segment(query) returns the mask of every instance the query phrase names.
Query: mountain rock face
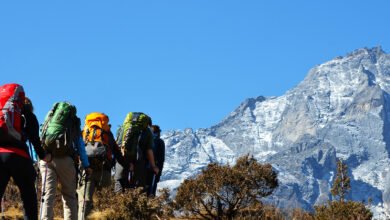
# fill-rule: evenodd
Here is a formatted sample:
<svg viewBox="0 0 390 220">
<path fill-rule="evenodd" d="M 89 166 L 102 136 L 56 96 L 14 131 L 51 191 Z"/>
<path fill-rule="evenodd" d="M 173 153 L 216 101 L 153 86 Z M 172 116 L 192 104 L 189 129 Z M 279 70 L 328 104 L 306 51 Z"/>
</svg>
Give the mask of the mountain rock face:
<svg viewBox="0 0 390 220">
<path fill-rule="evenodd" d="M 351 178 L 352 190 L 348 198 L 357 201 L 365 201 L 372 200 L 370 207 L 374 213 L 375 218 L 390 218 L 390 82 L 390 56 L 378 47 L 370 49 L 359 49 L 343 57 L 338 57 L 326 63 L 317 66 L 310 70 L 306 78 L 297 86 L 280 97 L 261 97 L 247 99 L 220 123 L 210 128 L 196 130 L 172 131 L 164 133 L 163 138 L 166 143 L 166 162 L 160 186 L 175 189 L 186 178 L 196 175 L 210 162 L 227 163 L 234 163 L 235 159 L 244 154 L 253 154 L 260 162 L 271 163 L 278 172 L 279 188 L 266 201 L 281 207 L 300 207 L 311 211 L 314 205 L 322 204 L 332 198 L 330 191 L 335 175 L 337 157 L 343 159 L 348 165 Z"/>
</svg>

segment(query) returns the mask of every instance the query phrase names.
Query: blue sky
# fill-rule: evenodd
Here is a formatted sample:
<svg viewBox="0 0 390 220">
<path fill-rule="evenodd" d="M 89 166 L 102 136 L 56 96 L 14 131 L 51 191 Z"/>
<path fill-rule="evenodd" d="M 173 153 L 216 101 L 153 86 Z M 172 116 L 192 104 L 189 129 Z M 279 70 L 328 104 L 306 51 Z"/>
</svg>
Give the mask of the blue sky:
<svg viewBox="0 0 390 220">
<path fill-rule="evenodd" d="M 308 1 L 274 1 L 246 0 L 242 1 L 184 0 L 114 1 L 85 0 L 81 1 L 0 1 L 0 83 L 18 82 L 24 85 L 27 94 L 33 101 L 40 123 L 55 101 L 68 100 L 77 106 L 80 119 L 93 110 L 108 113 L 114 128 L 121 123 L 128 111 L 142 111 L 150 115 L 155 123 L 160 125 L 162 129 L 207 128 L 219 122 L 238 106 L 244 99 L 261 95 L 268 96 L 282 95 L 303 80 L 310 68 L 356 49 L 381 45 L 386 52 L 390 51 L 389 9 L 390 2 L 385 0 L 357 1 L 348 0 Z"/>
</svg>

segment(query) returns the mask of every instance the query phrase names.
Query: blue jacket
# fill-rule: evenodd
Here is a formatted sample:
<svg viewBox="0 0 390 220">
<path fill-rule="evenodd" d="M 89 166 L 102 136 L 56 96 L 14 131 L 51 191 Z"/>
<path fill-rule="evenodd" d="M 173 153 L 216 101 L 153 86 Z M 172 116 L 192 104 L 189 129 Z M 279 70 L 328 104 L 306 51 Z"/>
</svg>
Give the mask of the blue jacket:
<svg viewBox="0 0 390 220">
<path fill-rule="evenodd" d="M 80 157 L 80 158 L 82 165 L 83 168 L 86 168 L 90 166 L 86 152 L 85 148 L 85 144 L 83 140 L 81 135 L 80 134 L 78 141 L 79 142 L 74 144 L 76 144 L 76 149 Z"/>
</svg>

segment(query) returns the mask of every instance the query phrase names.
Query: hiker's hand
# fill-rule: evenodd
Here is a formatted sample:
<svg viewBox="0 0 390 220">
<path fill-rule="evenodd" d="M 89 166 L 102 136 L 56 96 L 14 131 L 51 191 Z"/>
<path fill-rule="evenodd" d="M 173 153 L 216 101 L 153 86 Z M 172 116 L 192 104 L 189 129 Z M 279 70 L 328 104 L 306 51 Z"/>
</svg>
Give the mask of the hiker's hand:
<svg viewBox="0 0 390 220">
<path fill-rule="evenodd" d="M 52 157 L 51 153 L 47 153 L 43 159 L 46 163 L 48 163 L 52 161 Z"/>
<path fill-rule="evenodd" d="M 86 169 L 85 167 L 85 172 L 87 176 L 89 176 L 93 173 L 93 169 L 89 167 L 87 167 Z"/>
<path fill-rule="evenodd" d="M 131 163 L 129 165 L 129 171 L 132 172 L 134 171 L 134 165 L 135 164 Z"/>
<path fill-rule="evenodd" d="M 157 166 L 153 166 L 155 167 L 152 167 L 152 169 L 156 176 L 157 174 L 158 176 L 159 171 L 160 171 L 158 167 Z"/>
</svg>

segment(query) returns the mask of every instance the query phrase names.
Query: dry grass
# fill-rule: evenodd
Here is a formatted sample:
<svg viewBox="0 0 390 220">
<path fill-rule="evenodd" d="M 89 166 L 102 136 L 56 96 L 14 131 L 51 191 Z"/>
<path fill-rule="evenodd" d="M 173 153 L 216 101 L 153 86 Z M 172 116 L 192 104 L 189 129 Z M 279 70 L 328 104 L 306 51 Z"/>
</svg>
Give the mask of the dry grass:
<svg viewBox="0 0 390 220">
<path fill-rule="evenodd" d="M 95 213 L 91 216 L 94 219 L 102 219 L 106 218 L 107 214 L 110 216 L 110 219 L 168 219 L 173 215 L 173 211 L 170 198 L 169 200 L 169 192 L 166 190 L 161 192 L 159 196 L 153 198 L 147 197 L 145 193 L 143 193 L 141 188 L 133 189 L 129 189 L 122 193 L 117 194 L 112 191 L 114 190 L 110 187 L 97 192 L 96 191 L 94 204 L 95 208 Z"/>
<path fill-rule="evenodd" d="M 113 210 L 109 209 L 107 209 L 103 211 L 96 211 L 92 213 L 88 216 L 88 219 L 93 220 L 108 220 L 113 213 Z"/>
<path fill-rule="evenodd" d="M 4 219 L 23 219 L 23 214 L 21 210 L 21 209 L 13 207 L 11 207 L 6 210 L 4 214 Z M 2 216 L 3 218 L 3 215 L 1 215 Z"/>
<path fill-rule="evenodd" d="M 174 217 L 173 213 L 178 211 L 174 201 L 170 200 L 169 193 L 167 191 L 154 198 L 149 198 L 139 190 L 128 190 L 122 194 L 114 194 L 112 186 L 95 193 L 94 198 L 94 204 L 95 208 L 92 214 L 87 218 L 92 220 L 119 219 L 154 219 L 158 220 L 162 219 L 167 220 L 201 219 L 201 216 L 193 215 Z M 338 205 L 334 202 L 330 202 L 329 207 L 317 207 L 316 213 L 309 213 L 303 210 L 298 209 L 290 210 L 280 210 L 274 207 L 265 205 L 256 209 L 244 209 L 237 215 L 235 219 L 255 220 L 256 219 L 279 220 L 289 219 L 300 220 L 327 219 L 359 219 L 371 219 L 372 215 L 369 211 L 363 204 L 355 202 L 346 202 L 345 207 Z M 4 219 L 23 219 L 22 203 L 20 197 L 19 189 L 10 181 L 5 192 L 5 213 L 0 213 L 0 219 L 4 214 Z M 56 216 L 55 219 L 63 219 L 63 210 L 60 192 L 60 188 L 57 189 L 56 203 L 54 211 Z M 350 218 L 346 217 L 339 218 L 334 214 L 347 212 Z M 38 184 L 38 206 L 40 206 L 41 187 Z"/>
<path fill-rule="evenodd" d="M 5 192 L 4 197 L 4 209 L 5 213 L 1 213 L 1 217 L 5 216 L 4 217 L 4 219 L 23 219 L 22 204 L 18 188 L 14 185 L 12 180 L 11 180 L 8 185 Z"/>
<path fill-rule="evenodd" d="M 19 190 L 15 184 L 13 183 L 12 179 L 11 179 L 7 186 L 4 196 L 4 207 L 5 211 L 4 215 L 5 219 L 23 219 L 23 210 L 22 203 Z M 61 200 L 60 185 L 57 189 L 54 211 L 56 215 L 55 219 L 62 219 L 63 213 L 62 198 Z M 39 213 L 41 202 L 40 203 L 41 194 L 41 188 L 40 181 L 38 181 L 38 188 L 37 192 L 38 198 L 38 211 Z M 4 213 L 1 213 L 0 217 L 2 217 Z"/>
</svg>

